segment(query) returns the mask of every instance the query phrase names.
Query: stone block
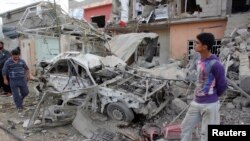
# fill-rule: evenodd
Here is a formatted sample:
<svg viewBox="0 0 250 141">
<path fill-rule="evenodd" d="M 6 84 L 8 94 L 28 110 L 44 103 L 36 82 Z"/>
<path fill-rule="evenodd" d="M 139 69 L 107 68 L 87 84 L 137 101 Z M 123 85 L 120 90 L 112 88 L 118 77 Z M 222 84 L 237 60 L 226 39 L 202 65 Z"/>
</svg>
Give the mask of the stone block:
<svg viewBox="0 0 250 141">
<path fill-rule="evenodd" d="M 247 42 L 243 41 L 245 42 L 240 43 L 240 51 L 242 52 L 246 51 L 247 46 Z"/>
<path fill-rule="evenodd" d="M 231 42 L 226 45 L 227 47 L 231 47 L 235 46 L 235 42 Z"/>
<path fill-rule="evenodd" d="M 222 46 L 223 45 L 226 45 L 232 41 L 232 38 L 223 38 L 221 41 Z"/>
<path fill-rule="evenodd" d="M 250 46 L 250 38 L 249 38 L 246 40 L 248 46 L 249 44 Z"/>
<path fill-rule="evenodd" d="M 236 108 L 241 109 L 242 105 L 241 106 L 241 102 L 246 98 L 239 96 L 235 98 L 234 98 L 232 102 L 232 103 Z"/>
<path fill-rule="evenodd" d="M 234 39 L 237 44 L 241 44 L 239 43 L 243 42 L 243 40 L 241 36 L 238 36 L 234 38 Z"/>
<path fill-rule="evenodd" d="M 235 38 L 237 36 L 237 32 L 238 28 L 236 28 L 231 32 L 230 37 Z"/>
<path fill-rule="evenodd" d="M 247 45 L 247 46 L 246 50 L 249 51 L 250 51 L 250 45 Z"/>
<path fill-rule="evenodd" d="M 240 53 L 239 51 L 235 51 L 232 55 L 233 58 L 237 60 L 239 59 Z"/>
<path fill-rule="evenodd" d="M 227 103 L 226 107 L 229 109 L 234 109 L 236 107 L 230 102 L 228 103 Z"/>
<path fill-rule="evenodd" d="M 240 86 L 246 93 L 250 94 L 250 73 L 249 58 L 248 54 L 244 53 L 246 54 L 241 54 L 240 57 L 240 61 L 239 74 Z"/>
<path fill-rule="evenodd" d="M 242 38 L 243 39 L 245 40 L 249 38 L 250 37 L 250 33 L 246 30 L 248 29 L 238 29 L 237 32 Z"/>
<path fill-rule="evenodd" d="M 172 105 L 171 106 L 174 111 L 175 109 L 175 111 L 177 114 L 181 112 L 183 109 L 187 107 L 187 106 L 186 102 L 185 102 L 178 98 L 176 98 L 172 101 Z"/>
<path fill-rule="evenodd" d="M 225 59 L 230 53 L 230 49 L 226 47 L 224 49 L 223 47 L 220 51 L 220 56 L 219 54 L 220 58 Z"/>
</svg>

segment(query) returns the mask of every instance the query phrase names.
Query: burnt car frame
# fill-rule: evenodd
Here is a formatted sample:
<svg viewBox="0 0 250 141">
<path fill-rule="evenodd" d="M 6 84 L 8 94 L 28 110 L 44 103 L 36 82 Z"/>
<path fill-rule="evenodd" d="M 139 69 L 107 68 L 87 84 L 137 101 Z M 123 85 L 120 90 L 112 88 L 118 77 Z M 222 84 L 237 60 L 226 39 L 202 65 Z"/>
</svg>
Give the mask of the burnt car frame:
<svg viewBox="0 0 250 141">
<path fill-rule="evenodd" d="M 131 122 L 137 114 L 141 114 L 149 118 L 153 117 L 161 111 L 173 98 L 170 88 L 171 82 L 172 81 L 156 79 L 147 74 L 140 72 L 136 69 L 130 68 L 120 59 L 114 56 L 101 57 L 93 54 L 80 54 L 75 53 L 74 55 L 63 55 L 52 61 L 45 67 L 44 65 L 43 71 L 39 78 L 40 82 L 35 88 L 35 89 L 40 97 L 40 101 L 37 106 L 28 126 L 33 128 L 35 119 L 40 118 L 42 122 L 41 126 L 53 126 L 65 124 L 73 120 L 76 109 L 80 107 L 85 109 L 89 109 L 107 115 L 113 119 L 120 121 Z"/>
</svg>

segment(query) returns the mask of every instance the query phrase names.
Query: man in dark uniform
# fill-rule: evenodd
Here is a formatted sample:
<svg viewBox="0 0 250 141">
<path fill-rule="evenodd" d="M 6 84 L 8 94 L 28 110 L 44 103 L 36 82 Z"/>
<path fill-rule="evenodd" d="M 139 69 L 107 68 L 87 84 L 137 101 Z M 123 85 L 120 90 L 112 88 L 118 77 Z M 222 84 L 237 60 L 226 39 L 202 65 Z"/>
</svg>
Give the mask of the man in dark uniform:
<svg viewBox="0 0 250 141">
<path fill-rule="evenodd" d="M 2 71 L 4 64 L 9 57 L 11 56 L 9 51 L 5 50 L 4 48 L 4 44 L 1 40 L 0 43 L 0 87 L 2 87 L 4 92 L 2 93 L 0 93 L 0 95 L 9 96 L 11 96 L 11 90 L 9 85 L 4 84 L 4 80 L 3 78 Z"/>
</svg>

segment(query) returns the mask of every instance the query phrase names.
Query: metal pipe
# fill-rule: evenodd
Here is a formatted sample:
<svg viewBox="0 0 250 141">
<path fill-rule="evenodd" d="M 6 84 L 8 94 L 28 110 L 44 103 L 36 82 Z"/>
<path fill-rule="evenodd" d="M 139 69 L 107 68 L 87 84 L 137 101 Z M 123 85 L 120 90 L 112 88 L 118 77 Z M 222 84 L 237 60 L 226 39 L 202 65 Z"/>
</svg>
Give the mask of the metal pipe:
<svg viewBox="0 0 250 141">
<path fill-rule="evenodd" d="M 239 90 L 241 94 L 242 94 L 248 98 L 250 98 L 250 95 L 243 90 L 238 86 L 237 85 L 237 84 L 233 82 L 233 81 L 228 78 L 226 78 L 228 83 L 230 84 L 235 88 Z"/>
<path fill-rule="evenodd" d="M 187 11 L 187 0 L 185 0 L 185 14 Z"/>
<path fill-rule="evenodd" d="M 57 9 L 55 0 L 54 1 L 54 9 L 56 18 L 56 22 L 58 34 L 59 40 L 59 51 L 61 54 L 61 40 L 60 42 L 61 36 L 61 30 L 59 26 L 59 23 L 57 15 Z"/>
</svg>

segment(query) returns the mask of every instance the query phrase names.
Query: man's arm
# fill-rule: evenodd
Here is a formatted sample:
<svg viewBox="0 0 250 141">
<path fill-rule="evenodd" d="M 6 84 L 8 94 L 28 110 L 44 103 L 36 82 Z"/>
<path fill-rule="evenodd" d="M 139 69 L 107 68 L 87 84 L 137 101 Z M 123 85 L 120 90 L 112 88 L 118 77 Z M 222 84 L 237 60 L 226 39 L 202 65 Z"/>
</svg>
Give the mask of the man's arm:
<svg viewBox="0 0 250 141">
<path fill-rule="evenodd" d="M 26 70 L 27 81 L 28 79 L 28 82 L 31 78 L 29 71 L 30 70 Z"/>
<path fill-rule="evenodd" d="M 227 89 L 227 84 L 225 76 L 225 71 L 221 63 L 217 62 L 213 65 L 211 72 L 212 71 L 213 74 L 215 78 L 215 87 L 217 91 L 217 95 L 220 96 L 224 93 L 223 92 Z"/>
<path fill-rule="evenodd" d="M 27 80 L 30 80 L 31 76 L 30 78 L 30 74 L 29 69 L 25 61 L 23 59 L 24 65 L 24 67 L 26 71 L 26 74 Z"/>
<path fill-rule="evenodd" d="M 8 64 L 8 62 L 7 60 L 4 64 L 2 71 L 3 78 L 4 80 L 4 84 L 8 85 L 9 83 L 7 78 L 7 74 L 8 66 L 7 68 Z"/>
</svg>

